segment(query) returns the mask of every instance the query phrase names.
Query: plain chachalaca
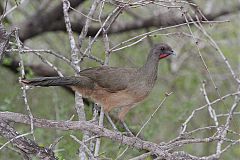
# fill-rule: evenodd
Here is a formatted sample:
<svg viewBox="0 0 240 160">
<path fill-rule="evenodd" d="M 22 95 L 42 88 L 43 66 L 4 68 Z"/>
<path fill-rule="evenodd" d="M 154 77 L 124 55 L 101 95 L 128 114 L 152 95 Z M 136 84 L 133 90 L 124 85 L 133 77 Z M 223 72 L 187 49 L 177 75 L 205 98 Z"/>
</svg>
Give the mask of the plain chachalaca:
<svg viewBox="0 0 240 160">
<path fill-rule="evenodd" d="M 48 87 L 49 86 L 71 86 L 75 90 L 83 95 L 83 97 L 89 98 L 104 107 L 105 114 L 117 107 L 121 107 L 121 111 L 119 113 L 119 119 L 123 122 L 126 113 L 138 103 L 147 97 L 154 86 L 156 79 L 157 79 L 158 65 L 159 60 L 168 56 L 174 53 L 170 46 L 164 43 L 160 43 L 153 46 L 147 58 L 146 63 L 142 67 L 138 68 L 126 68 L 112 67 L 104 66 L 86 69 L 81 71 L 79 77 L 43 77 L 31 79 L 25 79 L 20 81 L 27 85 Z"/>
</svg>

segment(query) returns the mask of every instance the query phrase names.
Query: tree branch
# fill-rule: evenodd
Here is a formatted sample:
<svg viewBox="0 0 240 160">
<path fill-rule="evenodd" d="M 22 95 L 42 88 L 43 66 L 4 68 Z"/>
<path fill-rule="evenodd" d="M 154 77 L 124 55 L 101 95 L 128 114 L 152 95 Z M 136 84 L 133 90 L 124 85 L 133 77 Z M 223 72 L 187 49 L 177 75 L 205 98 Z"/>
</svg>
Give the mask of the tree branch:
<svg viewBox="0 0 240 160">
<path fill-rule="evenodd" d="M 66 31 L 65 24 L 63 18 L 63 12 L 62 8 L 63 4 L 60 2 L 57 6 L 49 11 L 38 10 L 35 14 L 28 18 L 23 22 L 19 25 L 21 29 L 20 35 L 19 35 L 21 40 L 24 41 L 39 34 L 49 31 L 51 24 L 52 24 L 60 20 L 61 20 L 62 23 L 61 28 L 62 26 L 62 30 Z M 76 7 L 86 1 L 84 0 L 69 0 L 71 6 L 75 8 Z"/>
<path fill-rule="evenodd" d="M 10 35 L 11 34 L 7 33 L 6 29 L 4 27 L 0 21 L 0 63 L 3 58 L 4 54 L 4 53 L 8 46 Z"/>
<path fill-rule="evenodd" d="M 63 121 L 49 120 L 43 119 L 33 118 L 33 123 L 35 127 L 46 128 L 52 128 L 62 130 L 75 130 L 88 131 L 93 133 L 99 136 L 100 137 L 106 137 L 114 141 L 142 150 L 144 149 L 150 151 L 154 154 L 158 155 L 164 158 L 167 156 L 167 151 L 166 153 L 165 148 L 155 143 L 147 141 L 144 141 L 138 138 L 134 137 L 128 137 L 123 135 L 119 132 L 114 132 L 105 128 L 102 128 L 97 125 L 91 123 L 86 121 Z M 30 124 L 30 120 L 28 116 L 23 114 L 10 112 L 0 112 L 0 118 L 11 121 L 19 123 Z"/>
<path fill-rule="evenodd" d="M 0 117 L 0 135 L 7 139 L 9 142 L 13 144 L 13 146 L 17 148 L 22 152 L 27 155 L 33 155 L 41 159 L 48 160 L 55 160 L 57 159 L 54 155 L 53 151 L 47 148 L 41 147 L 31 140 L 18 133 L 2 119 Z M 30 119 L 28 119 L 29 121 L 30 124 Z M 27 115 L 26 117 L 28 117 Z"/>
<path fill-rule="evenodd" d="M 64 20 L 60 18 L 60 14 L 63 18 L 62 10 L 61 12 L 58 5 L 56 8 L 48 12 L 44 13 L 37 13 L 27 20 L 20 25 L 21 30 L 20 35 L 21 40 L 23 41 L 38 35 L 39 34 L 49 31 L 66 31 Z M 151 17 L 135 20 L 131 22 L 119 23 L 114 23 L 108 31 L 108 34 L 113 34 L 125 32 L 135 30 L 146 28 L 155 27 L 164 27 L 176 25 L 186 22 L 184 17 L 173 17 L 167 16 L 163 14 L 159 14 Z M 240 4 L 231 7 L 225 8 L 215 13 L 209 13 L 204 16 L 209 21 L 214 20 L 222 16 L 234 13 L 240 10 Z M 81 33 L 83 26 L 78 20 L 71 23 L 72 25 L 72 29 L 74 32 Z M 87 33 L 87 36 L 94 36 L 102 26 L 94 27 L 90 26 Z M 72 0 L 71 7 L 75 7 L 85 1 L 83 0 L 78 2 L 78 4 L 73 0 Z M 192 19 L 196 21 L 197 20 L 193 15 Z"/>
</svg>

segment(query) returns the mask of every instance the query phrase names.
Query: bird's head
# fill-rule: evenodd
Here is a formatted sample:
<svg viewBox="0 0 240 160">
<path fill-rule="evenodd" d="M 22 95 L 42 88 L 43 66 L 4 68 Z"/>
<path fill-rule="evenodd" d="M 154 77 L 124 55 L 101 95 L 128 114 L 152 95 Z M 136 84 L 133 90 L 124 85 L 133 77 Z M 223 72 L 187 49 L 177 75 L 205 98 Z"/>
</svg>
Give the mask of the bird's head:
<svg viewBox="0 0 240 160">
<path fill-rule="evenodd" d="M 161 59 L 168 57 L 170 55 L 175 54 L 171 47 L 168 45 L 164 43 L 162 43 L 154 45 L 151 51 L 152 56 L 160 60 Z"/>
</svg>

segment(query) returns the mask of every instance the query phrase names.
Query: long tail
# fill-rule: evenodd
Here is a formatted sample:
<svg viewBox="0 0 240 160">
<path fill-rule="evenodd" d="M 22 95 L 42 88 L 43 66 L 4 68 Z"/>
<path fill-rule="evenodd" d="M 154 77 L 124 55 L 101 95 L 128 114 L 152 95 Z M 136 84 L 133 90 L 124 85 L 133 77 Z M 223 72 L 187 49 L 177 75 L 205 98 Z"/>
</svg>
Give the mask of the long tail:
<svg viewBox="0 0 240 160">
<path fill-rule="evenodd" d="M 76 85 L 80 85 L 83 83 L 81 83 L 82 81 L 80 77 L 41 77 L 39 78 L 27 79 L 21 80 L 21 82 L 27 85 L 38 86 L 48 87 L 49 86 L 65 86 L 72 85 L 72 86 Z M 84 79 L 83 80 L 84 82 Z"/>
</svg>

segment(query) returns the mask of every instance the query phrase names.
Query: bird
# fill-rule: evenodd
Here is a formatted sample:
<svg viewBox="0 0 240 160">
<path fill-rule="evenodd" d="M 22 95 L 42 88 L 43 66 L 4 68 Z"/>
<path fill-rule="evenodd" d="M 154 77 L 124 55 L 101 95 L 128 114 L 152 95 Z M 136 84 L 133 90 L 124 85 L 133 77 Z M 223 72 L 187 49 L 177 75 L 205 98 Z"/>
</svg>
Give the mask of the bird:
<svg viewBox="0 0 240 160">
<path fill-rule="evenodd" d="M 80 72 L 79 76 L 53 77 L 43 77 L 28 79 L 23 79 L 20 81 L 26 85 L 33 86 L 40 86 L 44 87 L 53 86 L 69 86 L 75 91 L 81 93 L 83 97 L 89 98 L 94 102 L 101 105 L 105 113 L 108 113 L 115 108 L 120 108 L 118 115 L 119 120 L 123 122 L 126 115 L 129 111 L 131 109 L 146 98 L 154 87 L 157 77 L 158 69 L 158 65 L 160 60 L 174 54 L 174 52 L 171 47 L 167 44 L 164 43 L 154 44 L 148 55 L 146 62 L 139 68 L 124 68 L 118 67 L 102 66 L 85 69 Z"/>
</svg>

